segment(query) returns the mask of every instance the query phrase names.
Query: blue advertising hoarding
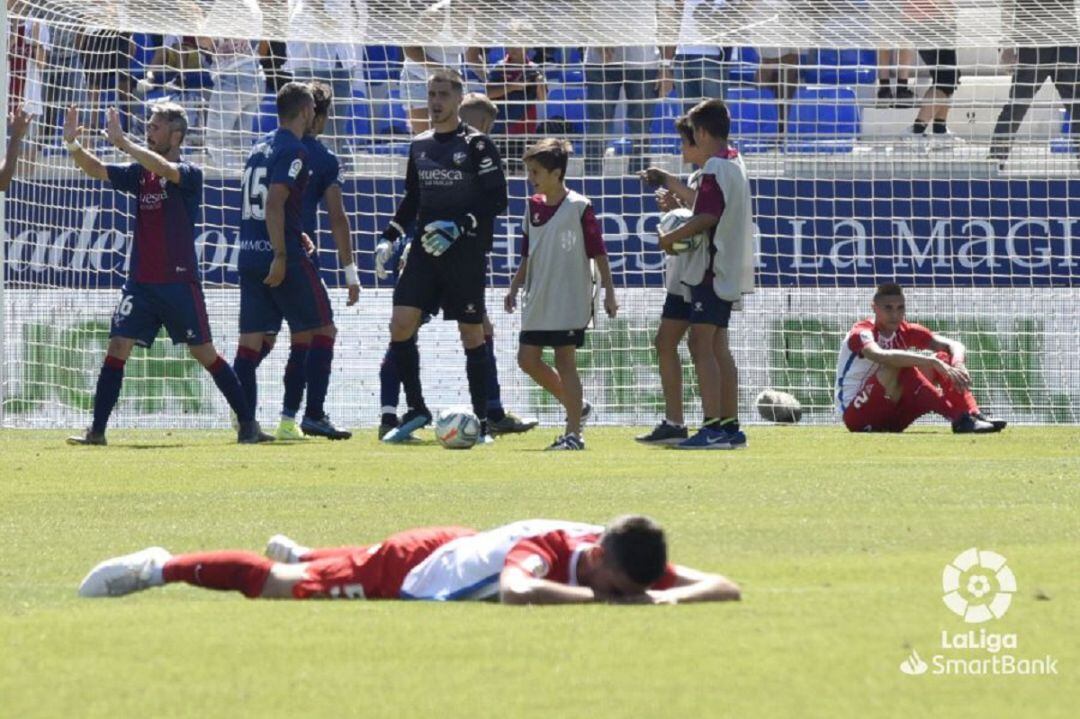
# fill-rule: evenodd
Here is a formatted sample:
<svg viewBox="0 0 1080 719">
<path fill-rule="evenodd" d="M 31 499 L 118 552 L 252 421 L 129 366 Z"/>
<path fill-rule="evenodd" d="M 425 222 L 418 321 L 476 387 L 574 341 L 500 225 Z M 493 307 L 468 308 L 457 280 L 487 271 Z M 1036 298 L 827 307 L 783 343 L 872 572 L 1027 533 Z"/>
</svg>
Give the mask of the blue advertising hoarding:
<svg viewBox="0 0 1080 719">
<path fill-rule="evenodd" d="M 758 285 L 765 287 L 828 287 L 869 286 L 888 278 L 916 286 L 1075 287 L 1080 276 L 1080 180 L 830 180 L 762 178 L 752 181 L 759 238 Z M 9 286 L 110 288 L 122 285 L 131 226 L 131 200 L 93 181 L 56 183 L 14 183 L 7 199 L 5 279 Z M 659 214 L 651 194 L 635 177 L 572 181 L 571 186 L 591 198 L 601 220 L 617 284 L 630 287 L 662 287 L 664 259 L 656 244 L 655 230 Z M 233 283 L 240 199 L 238 180 L 207 180 L 197 247 L 207 283 Z M 403 191 L 403 181 L 385 178 L 347 180 L 343 192 L 353 226 L 362 280 L 366 286 L 375 286 L 371 250 Z M 523 179 L 512 179 L 510 210 L 497 224 L 492 261 L 492 285 L 506 285 L 516 266 L 518 239 L 528 189 Z M 323 273 L 329 285 L 341 284 L 334 259 Z M 320 246 L 330 247 L 329 234 L 321 233 Z"/>
</svg>

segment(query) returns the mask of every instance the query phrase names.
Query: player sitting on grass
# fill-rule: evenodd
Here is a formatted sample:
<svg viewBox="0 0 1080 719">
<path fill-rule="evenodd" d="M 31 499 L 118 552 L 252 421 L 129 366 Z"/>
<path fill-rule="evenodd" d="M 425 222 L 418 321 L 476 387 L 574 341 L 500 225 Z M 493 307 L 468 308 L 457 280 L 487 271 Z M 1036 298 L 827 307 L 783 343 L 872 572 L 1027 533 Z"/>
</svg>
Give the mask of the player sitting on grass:
<svg viewBox="0 0 1080 719">
<path fill-rule="evenodd" d="M 330 86 L 320 82 L 314 82 L 310 84 L 315 103 L 315 115 L 311 126 L 302 139 L 310 169 L 308 182 L 304 191 L 302 213 L 304 233 L 307 237 L 317 237 L 317 216 L 319 203 L 324 203 L 328 213 L 331 233 L 337 250 L 339 264 L 344 272 L 348 294 L 346 306 L 353 306 L 359 301 L 360 287 L 357 269 L 354 262 L 349 219 L 344 207 L 341 184 L 343 173 L 339 158 L 318 139 L 325 130 L 333 98 Z M 306 387 L 306 361 L 314 336 L 312 330 L 290 334 L 290 346 L 283 379 L 284 389 L 281 415 L 275 436 L 277 440 L 296 441 L 307 439 L 296 419 Z M 266 334 L 256 364 L 256 368 L 274 347 L 280 328 Z M 349 434 L 339 429 L 337 434 Z"/>
<path fill-rule="evenodd" d="M 636 441 L 646 444 L 666 445 L 677 444 L 689 438 L 684 420 L 683 403 L 682 366 L 679 354 L 679 345 L 689 329 L 692 306 L 688 298 L 689 288 L 681 279 L 688 254 L 667 254 L 665 272 L 666 296 L 654 345 L 657 351 L 658 365 L 665 405 L 665 417 L 649 433 L 637 437 Z M 651 167 L 639 173 L 642 180 L 656 189 L 656 199 L 661 212 L 667 212 L 681 207 L 693 208 L 701 172 L 695 170 L 685 184 L 677 177 L 659 168 Z M 693 129 L 688 117 L 682 115 L 675 123 L 680 136 L 683 162 L 702 168 L 708 158 L 695 143 Z"/>
<path fill-rule="evenodd" d="M 905 321 L 905 300 L 902 288 L 897 283 L 886 283 L 878 287 L 872 302 L 874 317 L 857 322 L 846 336 L 840 350 L 837 373 L 837 405 L 846 427 L 853 432 L 902 432 L 923 414 L 936 413 L 950 420 L 955 433 L 988 433 L 1002 430 L 1007 422 L 988 418 L 982 414 L 970 390 L 971 379 L 964 363 L 966 351 L 962 343 L 935 334 L 925 327 Z M 931 350 L 933 355 L 920 353 L 916 350 Z"/>
<path fill-rule="evenodd" d="M 105 428 L 120 395 L 125 364 L 136 344 L 149 349 L 163 325 L 174 344 L 187 344 L 191 355 L 207 370 L 239 420 L 238 442 L 257 443 L 273 439 L 261 432 L 239 378 L 213 346 L 195 251 L 195 225 L 199 217 L 203 185 L 202 169 L 181 158 L 180 148 L 188 128 L 185 110 L 174 102 L 152 105 L 150 119 L 146 126 L 146 148 L 131 141 L 122 130 L 117 109 L 108 109 L 106 135 L 110 143 L 136 161 L 128 164 L 105 164 L 79 143 L 78 111 L 73 105 L 66 113 L 62 134 L 72 160 L 82 172 L 136 198 L 133 240 L 130 255 L 130 274 L 123 286 L 121 300 L 113 314 L 106 356 L 95 389 L 92 426 L 84 434 L 67 438 L 71 445 L 106 445 Z"/>
<path fill-rule="evenodd" d="M 747 447 L 747 440 L 738 423 L 738 371 L 729 346 L 728 328 L 733 305 L 753 288 L 753 231 L 750 188 L 744 165 L 737 151 L 728 144 L 730 115 L 722 100 L 706 100 L 696 105 L 688 114 L 695 142 L 706 161 L 701 171 L 693 206 L 693 216 L 684 224 L 658 237 L 661 249 L 673 255 L 677 243 L 690 240 L 699 233 L 706 233 L 708 241 L 688 251 L 681 269 L 682 282 L 688 289 L 683 298 L 690 302 L 690 349 L 698 379 L 704 416 L 701 427 L 694 436 L 673 446 L 679 449 L 734 449 Z"/>
<path fill-rule="evenodd" d="M 158 546 L 98 564 L 81 583 L 78 594 L 85 597 L 118 596 L 165 584 L 183 582 L 206 589 L 239 591 L 249 598 L 297 599 L 322 598 L 363 599 L 498 600 L 507 604 L 553 604 L 598 602 L 664 604 L 740 599 L 739 587 L 724 577 L 668 563 L 665 533 L 654 521 L 641 515 L 618 518 L 606 527 L 553 520 L 525 520 L 483 532 L 463 527 L 433 527 L 403 531 L 373 545 L 310 550 L 279 534 L 271 538 L 264 557 L 252 552 L 222 551 L 173 556 Z"/>
<path fill-rule="evenodd" d="M 486 311 L 483 317 L 484 340 L 489 362 L 487 407 L 488 411 L 489 431 L 494 435 L 528 432 L 539 424 L 536 419 L 523 419 L 514 413 L 506 411 L 501 402 L 501 388 L 498 377 L 493 326 Z M 401 424 L 396 412 L 402 383 L 389 346 L 380 367 L 381 418 L 378 433 L 380 439 Z M 458 114 L 461 121 L 485 135 L 489 134 L 497 116 L 498 109 L 485 95 L 478 93 L 466 93 L 463 98 Z M 405 232 L 392 221 L 376 249 L 376 275 L 380 280 L 388 278 L 394 255 L 401 255 L 405 251 L 401 246 Z M 422 324 L 439 310 L 433 305 L 432 312 L 426 314 Z"/>
<path fill-rule="evenodd" d="M 9 188 L 12 179 L 15 173 L 24 137 L 29 129 L 34 116 L 25 112 L 21 106 L 14 109 L 7 119 L 8 123 L 9 139 L 4 159 L 0 163 L 0 192 L 6 192 Z"/>
<path fill-rule="evenodd" d="M 528 176 L 536 194 L 529 198 L 523 225 L 524 232 L 520 264 L 503 301 L 508 314 L 516 308 L 518 291 L 524 288 L 518 364 L 531 378 L 563 404 L 566 411 L 566 431 L 547 449 L 554 450 L 583 450 L 582 428 L 592 408 L 583 400 L 581 383 L 576 364 L 576 349 L 583 346 L 587 325 L 592 321 L 594 280 L 592 266 L 595 261 L 604 291 L 604 307 L 609 317 L 615 317 L 618 309 L 608 260 L 599 223 L 589 200 L 566 187 L 565 178 L 571 147 L 566 140 L 545 139 L 529 148 L 523 157 Z M 542 353 L 545 346 L 554 348 L 555 369 L 543 361 Z"/>
</svg>

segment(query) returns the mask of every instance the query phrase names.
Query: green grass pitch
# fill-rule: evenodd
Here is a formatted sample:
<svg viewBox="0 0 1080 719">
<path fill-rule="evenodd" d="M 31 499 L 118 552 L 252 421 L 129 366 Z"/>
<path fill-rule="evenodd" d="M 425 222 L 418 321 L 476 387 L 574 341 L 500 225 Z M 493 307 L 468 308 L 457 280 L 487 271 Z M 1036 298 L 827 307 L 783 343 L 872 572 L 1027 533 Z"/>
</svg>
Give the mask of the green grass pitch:
<svg viewBox="0 0 1080 719">
<path fill-rule="evenodd" d="M 1080 702 L 1080 434 L 1077 428 L 1011 428 L 999 436 L 959 437 L 932 426 L 897 436 L 853 436 L 834 428 L 753 428 L 746 452 L 683 453 L 636 446 L 628 429 L 590 429 L 587 453 L 540 454 L 554 432 L 542 430 L 469 452 L 447 452 L 435 446 L 383 447 L 368 430 L 347 443 L 236 447 L 225 432 L 112 431 L 108 448 L 66 448 L 59 432 L 0 431 L 0 717 L 625 717 L 1073 717 Z M 159 543 L 174 552 L 226 548 L 261 549 L 269 535 L 280 531 L 312 545 L 358 544 L 410 526 L 456 523 L 485 527 L 535 516 L 601 522 L 628 511 L 649 513 L 666 524 L 674 561 L 729 575 L 744 588 L 741 603 L 667 607 L 594 606 L 513 608 L 494 605 L 390 602 L 266 602 L 178 585 L 112 600 L 79 600 L 74 591 L 85 572 L 101 559 Z M 906 676 L 898 667 L 914 648 L 924 659 L 941 652 L 941 632 L 966 632 L 970 628 L 1017 635 L 1017 657 L 1056 657 L 1057 676 Z M 961 551 L 973 545 L 1005 555 L 1019 588 L 1005 617 L 982 625 L 966 625 L 942 604 L 941 569 Z M 949 656 L 987 658 L 984 649 Z"/>
</svg>

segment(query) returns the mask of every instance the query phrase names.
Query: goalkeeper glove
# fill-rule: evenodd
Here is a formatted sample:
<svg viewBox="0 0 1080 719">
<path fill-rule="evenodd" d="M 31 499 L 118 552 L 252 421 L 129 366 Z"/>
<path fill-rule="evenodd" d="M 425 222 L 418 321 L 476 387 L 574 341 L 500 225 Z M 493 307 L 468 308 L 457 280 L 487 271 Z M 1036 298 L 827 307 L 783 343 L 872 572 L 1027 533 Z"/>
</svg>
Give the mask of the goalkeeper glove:
<svg viewBox="0 0 1080 719">
<path fill-rule="evenodd" d="M 453 221 L 438 220 L 425 225 L 425 232 L 421 239 L 421 243 L 426 251 L 433 256 L 437 257 L 443 254 L 461 235 L 461 228 Z"/>
<path fill-rule="evenodd" d="M 434 257 L 438 257 L 447 251 L 452 244 L 464 233 L 476 228 L 476 220 L 471 214 L 465 217 L 470 227 L 463 227 L 461 223 L 449 220 L 437 220 L 426 225 L 424 234 L 421 238 L 421 242 L 425 250 Z"/>
<path fill-rule="evenodd" d="M 396 250 L 403 232 L 402 227 L 392 220 L 389 225 L 383 232 L 381 238 L 375 249 L 375 271 L 377 279 L 384 280 L 389 276 L 390 270 L 386 267 Z"/>
</svg>

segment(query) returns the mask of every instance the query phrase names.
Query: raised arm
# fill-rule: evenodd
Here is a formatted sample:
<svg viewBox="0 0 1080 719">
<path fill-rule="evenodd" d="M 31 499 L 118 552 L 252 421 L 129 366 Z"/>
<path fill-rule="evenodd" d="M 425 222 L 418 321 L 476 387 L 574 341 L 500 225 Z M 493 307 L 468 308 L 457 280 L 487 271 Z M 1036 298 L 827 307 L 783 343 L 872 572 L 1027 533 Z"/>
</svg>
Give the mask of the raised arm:
<svg viewBox="0 0 1080 719">
<path fill-rule="evenodd" d="M 63 137 L 71 157 L 77 167 L 87 175 L 95 179 L 103 181 L 108 181 L 108 170 L 96 155 L 82 147 L 78 140 L 84 128 L 78 122 L 78 111 L 73 104 L 66 112 L 63 130 Z"/>
<path fill-rule="evenodd" d="M 151 172 L 175 184 L 179 184 L 181 179 L 179 165 L 168 160 L 152 150 L 132 142 L 123 131 L 117 109 L 113 107 L 108 109 L 106 134 L 109 141 L 118 149 L 132 157 L 138 163 Z"/>
<path fill-rule="evenodd" d="M 335 183 L 328 187 L 323 197 L 329 216 L 331 233 L 337 250 L 339 265 L 345 271 L 348 290 L 347 306 L 355 305 L 359 298 L 360 286 L 354 259 L 350 223 L 344 207 L 341 186 Z"/>
<path fill-rule="evenodd" d="M 22 141 L 33 119 L 33 115 L 24 111 L 23 107 L 19 106 L 8 116 L 9 134 L 10 132 L 8 144 L 3 162 L 0 166 L 0 192 L 7 191 L 15 172 L 21 148 Z"/>
</svg>

